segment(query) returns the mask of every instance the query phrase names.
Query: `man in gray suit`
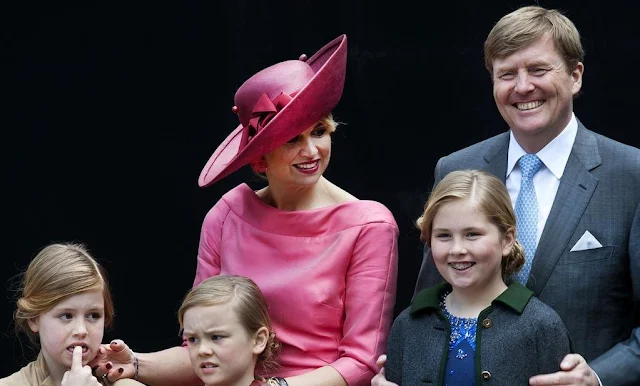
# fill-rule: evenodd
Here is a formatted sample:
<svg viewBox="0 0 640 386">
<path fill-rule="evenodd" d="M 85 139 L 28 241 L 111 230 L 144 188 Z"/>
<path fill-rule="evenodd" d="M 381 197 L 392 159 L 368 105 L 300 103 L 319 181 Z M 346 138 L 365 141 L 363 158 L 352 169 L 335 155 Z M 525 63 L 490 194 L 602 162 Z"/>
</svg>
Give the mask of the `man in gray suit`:
<svg viewBox="0 0 640 386">
<path fill-rule="evenodd" d="M 527 284 L 541 300 L 556 310 L 569 330 L 575 352 L 564 358 L 557 373 L 536 375 L 530 379 L 530 385 L 598 385 L 611 386 L 640 385 L 640 149 L 625 145 L 586 129 L 573 112 L 573 98 L 581 90 L 584 56 L 579 34 L 573 23 L 558 11 L 530 6 L 521 8 L 501 18 L 489 34 L 484 47 L 486 66 L 492 77 L 495 103 L 511 130 L 439 159 L 435 171 L 435 183 L 439 182 L 448 172 L 461 169 L 480 169 L 488 171 L 504 180 L 515 205 L 521 189 L 522 175 L 518 161 L 524 154 L 535 154 L 542 164 L 533 178 L 537 206 L 533 228 L 535 242 Z M 415 292 L 443 280 L 434 265 L 429 249 L 425 247 L 424 256 Z M 372 381 L 373 386 L 394 385 L 385 379 L 383 370 Z M 381 357 L 378 364 L 383 365 L 385 357 Z"/>
</svg>

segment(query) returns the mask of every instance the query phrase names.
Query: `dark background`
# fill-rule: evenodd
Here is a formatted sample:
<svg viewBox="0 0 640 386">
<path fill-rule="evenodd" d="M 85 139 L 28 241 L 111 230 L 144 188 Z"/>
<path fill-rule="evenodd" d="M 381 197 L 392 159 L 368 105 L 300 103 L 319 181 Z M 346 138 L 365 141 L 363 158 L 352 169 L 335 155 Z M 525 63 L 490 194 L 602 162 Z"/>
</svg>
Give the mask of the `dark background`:
<svg viewBox="0 0 640 386">
<path fill-rule="evenodd" d="M 115 325 L 104 338 L 122 337 L 137 351 L 159 350 L 179 343 L 176 312 L 182 297 L 192 284 L 201 221 L 210 207 L 227 191 L 242 181 L 261 188 L 248 167 L 203 190 L 197 186 L 198 174 L 212 152 L 238 122 L 230 110 L 236 88 L 253 73 L 276 62 L 311 54 L 342 32 L 348 35 L 348 73 L 342 100 L 334 112 L 336 119 L 344 123 L 334 135 L 333 158 L 325 176 L 360 198 L 380 201 L 392 210 L 400 227 L 400 268 L 396 313 L 408 305 L 420 264 L 422 246 L 412 222 L 419 214 L 433 180 L 433 169 L 439 157 L 507 129 L 493 102 L 490 80 L 483 66 L 482 43 L 493 24 L 504 14 L 530 1 L 389 2 L 357 1 L 252 1 L 123 3 L 86 1 L 82 5 L 26 6 L 0 9 L 1 46 L 0 109 L 3 209 L 1 279 L 5 286 L 0 317 L 0 377 L 20 369 L 33 355 L 13 333 L 12 314 L 15 304 L 15 277 L 42 246 L 54 241 L 84 242 L 109 271 L 117 314 Z M 640 146 L 636 120 L 640 84 L 634 59 L 638 50 L 637 16 L 621 1 L 591 2 L 577 1 L 540 1 L 543 6 L 564 10 L 581 31 L 586 52 L 583 90 L 575 104 L 576 115 L 589 128 L 628 144 Z"/>
</svg>

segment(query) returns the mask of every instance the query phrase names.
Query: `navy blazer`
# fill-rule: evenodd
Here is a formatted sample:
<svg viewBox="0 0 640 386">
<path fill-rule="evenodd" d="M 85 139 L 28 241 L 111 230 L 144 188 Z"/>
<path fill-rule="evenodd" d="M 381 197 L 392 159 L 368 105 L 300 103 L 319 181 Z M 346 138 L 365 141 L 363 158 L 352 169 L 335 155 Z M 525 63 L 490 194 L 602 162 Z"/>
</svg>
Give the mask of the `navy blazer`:
<svg viewBox="0 0 640 386">
<path fill-rule="evenodd" d="M 603 386 L 640 385 L 640 149 L 620 143 L 588 130 L 578 120 L 578 131 L 553 204 L 534 257 L 530 278 L 527 285 L 541 301 L 549 305 L 559 314 L 569 331 L 574 349 L 586 359 L 601 379 Z M 464 169 L 480 169 L 491 173 L 505 181 L 508 155 L 509 131 L 440 158 L 435 169 L 435 184 L 449 172 Z M 429 248 L 425 246 L 423 260 L 416 286 L 417 292 L 442 280 L 433 262 Z M 602 244 L 601 248 L 570 252 L 586 230 Z"/>
</svg>

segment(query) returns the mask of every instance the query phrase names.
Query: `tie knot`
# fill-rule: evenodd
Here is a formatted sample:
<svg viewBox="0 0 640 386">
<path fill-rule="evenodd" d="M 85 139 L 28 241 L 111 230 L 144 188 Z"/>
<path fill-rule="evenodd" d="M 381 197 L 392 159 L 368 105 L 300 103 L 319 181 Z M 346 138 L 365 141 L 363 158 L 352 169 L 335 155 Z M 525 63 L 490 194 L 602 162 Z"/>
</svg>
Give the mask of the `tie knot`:
<svg viewBox="0 0 640 386">
<path fill-rule="evenodd" d="M 536 154 L 526 154 L 521 157 L 518 161 L 523 178 L 531 178 L 538 170 L 542 164 L 542 162 Z"/>
</svg>

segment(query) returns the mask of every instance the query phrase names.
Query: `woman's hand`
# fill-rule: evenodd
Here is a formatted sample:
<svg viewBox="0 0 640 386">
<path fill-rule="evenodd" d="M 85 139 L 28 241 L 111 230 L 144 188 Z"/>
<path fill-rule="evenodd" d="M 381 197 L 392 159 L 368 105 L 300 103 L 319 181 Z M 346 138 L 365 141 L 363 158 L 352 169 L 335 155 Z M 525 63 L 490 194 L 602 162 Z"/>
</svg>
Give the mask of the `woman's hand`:
<svg viewBox="0 0 640 386">
<path fill-rule="evenodd" d="M 76 346 L 73 351 L 72 362 L 70 370 L 66 371 L 63 376 L 61 383 L 62 386 L 100 386 L 100 384 L 96 378 L 92 374 L 91 366 L 82 366 L 82 346 Z"/>
<path fill-rule="evenodd" d="M 133 378 L 135 374 L 134 361 L 134 356 L 131 350 L 122 340 L 117 339 L 112 341 L 109 345 L 100 345 L 97 356 L 88 364 L 92 368 L 96 368 L 95 372 L 97 376 L 103 376 L 107 373 L 107 378 L 110 382 L 114 382 L 119 379 L 124 378 Z"/>
</svg>

